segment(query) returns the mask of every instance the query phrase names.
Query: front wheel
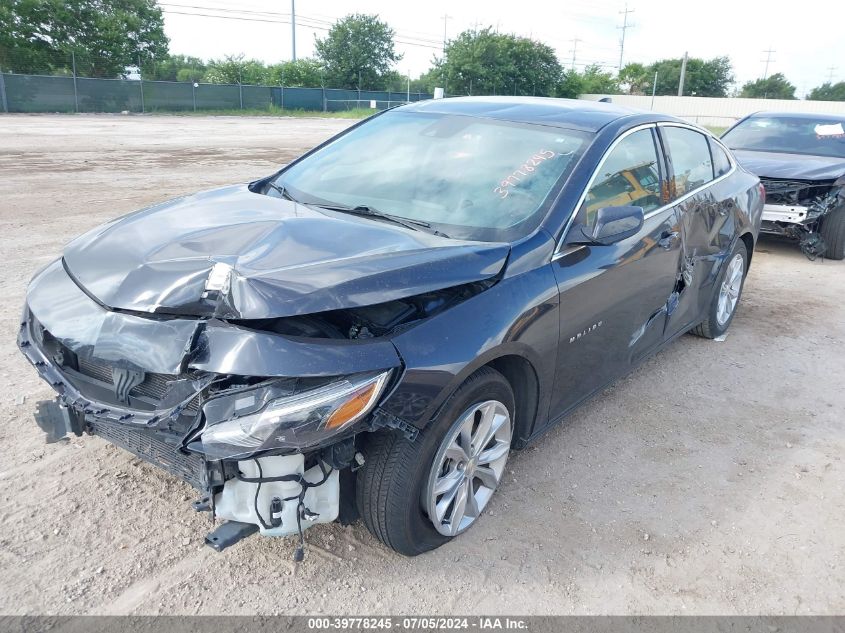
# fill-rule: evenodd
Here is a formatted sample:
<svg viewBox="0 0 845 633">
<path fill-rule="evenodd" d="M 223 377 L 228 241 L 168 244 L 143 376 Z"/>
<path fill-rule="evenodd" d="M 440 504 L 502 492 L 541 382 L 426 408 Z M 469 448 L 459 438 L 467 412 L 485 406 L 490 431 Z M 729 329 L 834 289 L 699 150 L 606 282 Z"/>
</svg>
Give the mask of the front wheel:
<svg viewBox="0 0 845 633">
<path fill-rule="evenodd" d="M 725 263 L 716 284 L 714 292 L 704 320 L 691 331 L 695 334 L 710 339 L 714 339 L 724 334 L 730 326 L 740 300 L 743 288 L 748 258 L 747 249 L 743 241 L 739 239 Z"/>
<path fill-rule="evenodd" d="M 365 463 L 358 472 L 356 490 L 358 510 L 366 526 L 376 538 L 399 553 L 412 556 L 434 549 L 470 528 L 478 519 L 501 481 L 510 449 L 513 430 L 514 396 L 508 381 L 494 369 L 485 367 L 468 378 L 451 397 L 436 418 L 412 442 L 397 431 L 383 431 L 370 435 L 364 448 Z"/>
<path fill-rule="evenodd" d="M 826 245 L 824 257 L 833 260 L 841 260 L 845 259 L 845 205 L 831 212 L 826 216 L 822 218 L 819 232 Z"/>
</svg>

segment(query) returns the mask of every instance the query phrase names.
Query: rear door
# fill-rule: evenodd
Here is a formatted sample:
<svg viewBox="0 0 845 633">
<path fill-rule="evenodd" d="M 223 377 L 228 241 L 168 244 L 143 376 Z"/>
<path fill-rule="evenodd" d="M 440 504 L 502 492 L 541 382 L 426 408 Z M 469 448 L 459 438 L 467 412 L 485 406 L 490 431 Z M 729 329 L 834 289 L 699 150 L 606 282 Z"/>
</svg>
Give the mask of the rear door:
<svg viewBox="0 0 845 633">
<path fill-rule="evenodd" d="M 658 128 L 669 166 L 668 190 L 681 221 L 682 255 L 678 291 L 670 311 L 666 333 L 667 339 L 698 321 L 709 303 L 709 290 L 717 260 L 715 256 L 723 250 L 735 232 L 733 222 L 735 201 L 729 184 L 722 182 L 732 169 L 730 160 L 722 148 L 704 134 L 692 128 L 674 124 L 663 124 Z"/>
<path fill-rule="evenodd" d="M 679 221 L 674 208 L 666 205 L 666 168 L 654 125 L 649 125 L 623 133 L 609 149 L 593 176 L 574 219 L 552 264 L 560 295 L 560 342 L 550 418 L 554 419 L 594 391 L 628 371 L 632 364 L 650 352 L 664 340 L 666 303 L 676 283 L 680 256 Z M 573 238 L 582 225 L 591 226 L 598 208 L 622 205 L 642 206 L 646 218 L 639 234 L 612 245 L 567 245 L 567 237 Z"/>
</svg>

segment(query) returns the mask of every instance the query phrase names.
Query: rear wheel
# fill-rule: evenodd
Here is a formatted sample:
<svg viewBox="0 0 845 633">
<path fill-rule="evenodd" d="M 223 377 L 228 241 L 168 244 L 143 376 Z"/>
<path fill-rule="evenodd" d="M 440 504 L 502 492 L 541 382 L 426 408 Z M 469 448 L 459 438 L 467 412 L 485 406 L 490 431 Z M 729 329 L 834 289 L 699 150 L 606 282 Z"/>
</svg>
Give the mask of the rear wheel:
<svg viewBox="0 0 845 633">
<path fill-rule="evenodd" d="M 412 442 L 396 430 L 373 433 L 364 448 L 365 464 L 358 472 L 356 491 L 359 512 L 369 530 L 387 546 L 404 555 L 413 556 L 438 547 L 471 527 L 479 517 L 497 488 L 503 474 L 511 445 L 514 404 L 513 393 L 507 380 L 495 370 L 485 367 L 468 378 L 448 401 L 438 416 Z"/>
<path fill-rule="evenodd" d="M 822 218 L 819 230 L 821 236 L 825 243 L 826 247 L 824 254 L 825 258 L 836 260 L 840 260 L 845 259 L 845 206 L 842 206 Z"/>
<path fill-rule="evenodd" d="M 748 257 L 746 247 L 743 241 L 739 239 L 725 263 L 716 284 L 713 296 L 704 321 L 691 330 L 696 335 L 711 339 L 717 338 L 726 332 L 730 325 L 734 316 L 741 297 L 747 266 Z"/>
</svg>

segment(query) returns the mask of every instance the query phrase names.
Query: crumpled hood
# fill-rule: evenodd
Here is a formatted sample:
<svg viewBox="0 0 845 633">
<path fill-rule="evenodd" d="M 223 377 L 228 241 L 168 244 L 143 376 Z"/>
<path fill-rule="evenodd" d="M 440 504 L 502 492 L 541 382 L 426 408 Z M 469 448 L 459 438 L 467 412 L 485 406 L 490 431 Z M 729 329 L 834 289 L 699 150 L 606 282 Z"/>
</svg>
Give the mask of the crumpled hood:
<svg viewBox="0 0 845 633">
<path fill-rule="evenodd" d="M 247 319 L 273 318 L 369 305 L 489 278 L 502 270 L 510 250 L 507 244 L 461 241 L 410 230 L 382 221 L 336 214 L 251 192 L 245 184 L 192 195 L 132 213 L 93 230 L 70 243 L 63 254 L 66 270 L 85 291 L 107 307 L 142 312 Z M 216 262 L 232 267 L 221 291 L 207 290 L 206 283 Z"/>
<path fill-rule="evenodd" d="M 761 178 L 808 180 L 833 180 L 845 175 L 845 159 L 830 157 L 744 150 L 732 150 L 735 156 L 744 168 Z"/>
</svg>

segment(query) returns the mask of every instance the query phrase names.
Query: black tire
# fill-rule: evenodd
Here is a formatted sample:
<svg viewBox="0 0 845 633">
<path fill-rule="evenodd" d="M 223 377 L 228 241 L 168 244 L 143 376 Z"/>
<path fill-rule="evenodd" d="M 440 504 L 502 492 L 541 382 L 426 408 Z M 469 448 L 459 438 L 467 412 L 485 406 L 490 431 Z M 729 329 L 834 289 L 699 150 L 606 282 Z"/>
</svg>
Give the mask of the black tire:
<svg viewBox="0 0 845 633">
<path fill-rule="evenodd" d="M 710 339 L 714 339 L 724 334 L 729 328 L 741 301 L 745 278 L 748 270 L 748 256 L 747 249 L 742 239 L 737 239 L 735 246 L 723 264 L 713 289 L 713 293 L 704 320 L 690 331 L 695 335 Z M 717 317 L 719 298 L 719 292 L 727 274 L 729 266 L 728 265 L 738 254 L 742 256 L 744 273 L 736 305 L 725 323 L 720 324 Z"/>
<path fill-rule="evenodd" d="M 404 434 L 393 430 L 380 431 L 369 435 L 363 448 L 365 463 L 357 472 L 356 501 L 359 513 L 370 532 L 380 541 L 400 554 L 414 556 L 435 549 L 453 538 L 443 535 L 436 530 L 426 514 L 420 500 L 440 444 L 459 417 L 474 404 L 494 398 L 504 404 L 514 420 L 514 396 L 508 381 L 498 371 L 484 367 L 468 378 L 449 399 L 438 416 L 422 430 L 414 441 L 409 441 Z"/>
<path fill-rule="evenodd" d="M 826 247 L 823 256 L 828 259 L 837 260 L 845 259 L 845 206 L 842 206 L 823 217 L 820 224 L 819 233 L 825 243 Z"/>
</svg>

